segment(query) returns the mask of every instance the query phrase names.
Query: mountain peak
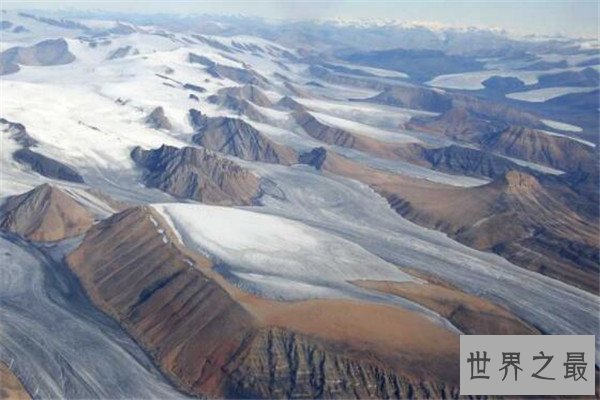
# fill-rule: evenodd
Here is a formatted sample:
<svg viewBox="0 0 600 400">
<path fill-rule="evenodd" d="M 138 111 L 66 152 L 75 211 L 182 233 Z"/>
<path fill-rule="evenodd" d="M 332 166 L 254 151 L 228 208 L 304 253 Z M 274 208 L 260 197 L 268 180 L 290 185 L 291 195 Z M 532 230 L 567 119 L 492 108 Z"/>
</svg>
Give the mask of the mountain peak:
<svg viewBox="0 0 600 400">
<path fill-rule="evenodd" d="M 31 240 L 48 241 L 59 240 L 80 234 L 87 230 L 92 224 L 94 220 L 94 215 L 67 193 L 62 190 L 47 183 L 44 183 L 23 194 L 9 197 L 0 210 L 0 228 L 19 234 Z"/>
</svg>

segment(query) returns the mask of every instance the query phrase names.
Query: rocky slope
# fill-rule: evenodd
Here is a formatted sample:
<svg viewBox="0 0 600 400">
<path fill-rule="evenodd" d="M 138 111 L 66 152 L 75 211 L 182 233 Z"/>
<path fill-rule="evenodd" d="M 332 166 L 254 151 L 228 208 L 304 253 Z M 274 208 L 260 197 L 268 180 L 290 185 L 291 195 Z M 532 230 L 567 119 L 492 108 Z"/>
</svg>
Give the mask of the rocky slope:
<svg viewBox="0 0 600 400">
<path fill-rule="evenodd" d="M 261 89 L 254 85 L 250 84 L 245 85 L 236 87 L 232 87 L 219 90 L 217 94 L 219 96 L 232 96 L 242 100 L 243 99 L 262 107 L 268 107 L 272 106 L 272 102 L 265 94 Z"/>
<path fill-rule="evenodd" d="M 67 165 L 29 149 L 30 148 L 25 148 L 16 151 L 13 155 L 14 159 L 21 164 L 26 165 L 34 171 L 46 177 L 79 183 L 83 183 L 84 181 L 83 177 L 73 168 Z"/>
<path fill-rule="evenodd" d="M 0 53 L 0 75 L 8 74 L 16 72 L 20 70 L 19 65 L 34 66 L 47 66 L 69 64 L 75 60 L 75 56 L 69 50 L 67 42 L 61 38 L 59 39 L 51 39 L 43 41 L 29 47 L 12 47 Z"/>
<path fill-rule="evenodd" d="M 563 137 L 548 134 L 532 129 L 512 126 L 499 132 L 491 132 L 481 137 L 479 141 L 482 148 L 512 157 L 522 159 L 565 171 L 592 170 L 597 169 L 598 162 L 596 153 L 593 148 L 580 142 Z"/>
<path fill-rule="evenodd" d="M 526 335 L 539 334 L 538 330 L 518 318 L 508 311 L 486 300 L 460 291 L 442 282 L 430 282 L 424 283 L 405 282 L 401 283 L 374 281 L 359 281 L 357 285 L 391 294 L 409 299 L 439 313 L 450 321 L 465 334 L 477 335 L 494 334 L 522 334 Z"/>
<path fill-rule="evenodd" d="M 0 400 L 27 400 L 31 399 L 31 397 L 24 388 L 20 381 L 18 379 L 10 370 L 5 364 L 0 362 Z"/>
<path fill-rule="evenodd" d="M 585 200 L 563 185 L 543 184 L 535 177 L 523 171 L 511 171 L 489 184 L 477 187 L 459 188 L 402 176 L 370 168 L 332 153 L 328 151 L 320 169 L 358 180 L 367 184 L 386 198 L 392 207 L 404 217 L 423 226 L 443 231 L 453 238 L 471 247 L 500 254 L 515 264 L 561 280 L 597 294 L 598 254 L 598 218 L 577 210 L 570 202 L 574 199 Z"/>
<path fill-rule="evenodd" d="M 192 140 L 196 143 L 208 149 L 222 153 L 232 155 L 245 160 L 258 161 L 288 165 L 296 162 L 297 156 L 294 151 L 270 140 L 249 124 L 239 118 L 221 117 L 205 117 L 195 110 L 190 110 L 190 117 L 196 133 Z"/>
<path fill-rule="evenodd" d="M 295 111 L 292 114 L 297 124 L 309 135 L 313 138 L 328 144 L 359 150 L 379 157 L 391 159 L 397 159 L 399 155 L 398 151 L 403 147 L 398 144 L 384 142 L 337 127 L 328 125 L 322 122 L 308 111 Z"/>
<path fill-rule="evenodd" d="M 406 161 L 432 169 L 454 174 L 469 176 L 490 178 L 495 179 L 500 178 L 510 171 L 523 171 L 534 175 L 539 173 L 535 171 L 519 165 L 509 159 L 499 156 L 487 151 L 474 148 L 455 145 L 436 148 L 431 148 L 416 144 L 412 144 L 404 147 L 396 153 Z"/>
<path fill-rule="evenodd" d="M 395 307 L 363 304 L 345 301 L 321 300 L 289 303 L 260 299 L 239 291 L 213 271 L 211 261 L 182 247 L 159 215 L 146 206 L 127 210 L 96 225 L 88 232 L 80 246 L 67 257 L 68 264 L 78 277 L 94 302 L 120 322 L 149 353 L 166 374 L 192 394 L 220 397 L 251 398 L 329 397 L 348 398 L 458 397 L 456 368 L 457 336 L 419 316 Z M 414 335 L 414 330 L 422 331 L 422 335 Z"/>
<path fill-rule="evenodd" d="M 161 129 L 168 130 L 172 129 L 172 125 L 168 118 L 165 115 L 163 107 L 159 106 L 154 108 L 152 112 L 145 118 L 145 123 L 149 126 L 155 129 Z"/>
<path fill-rule="evenodd" d="M 43 184 L 24 194 L 9 197 L 0 208 L 0 229 L 16 233 L 30 240 L 41 241 L 54 241 L 81 234 L 87 230 L 94 222 L 94 215 L 72 197 L 60 189 L 47 184 Z"/>
<path fill-rule="evenodd" d="M 395 189 L 391 186 L 378 187 L 394 209 L 407 218 L 422 225 L 444 231 L 457 240 L 474 248 L 496 252 L 517 265 L 548 275 L 595 293 L 599 290 L 596 278 L 598 271 L 598 225 L 576 213 L 556 195 L 542 186 L 534 177 L 521 172 L 511 171 L 503 178 L 484 186 L 468 189 L 421 187 L 405 187 Z M 444 198 L 443 204 L 439 202 L 439 198 Z"/>
<path fill-rule="evenodd" d="M 443 97 L 446 101 L 444 106 L 432 111 L 441 112 L 435 116 L 415 116 L 408 122 L 404 128 L 442 134 L 457 140 L 468 141 L 472 142 L 484 135 L 502 131 L 513 125 L 534 128 L 541 128 L 545 126 L 537 116 L 503 104 L 493 102 L 472 96 L 444 93 Z M 394 105 L 393 100 L 400 95 L 396 94 L 387 103 Z M 377 97 L 370 100 L 375 102 Z M 376 101 L 382 103 L 384 101 Z"/>
<path fill-rule="evenodd" d="M 132 150 L 131 156 L 138 166 L 144 169 L 143 181 L 149 187 L 157 188 L 176 197 L 193 199 L 210 204 L 233 205 L 250 205 L 258 194 L 259 190 L 259 179 L 252 173 L 233 162 L 205 149 L 188 147 L 180 149 L 164 145 L 157 149 L 151 150 L 144 150 L 138 146 Z"/>
<path fill-rule="evenodd" d="M 416 109 L 434 112 L 444 112 L 450 109 L 452 104 L 452 98 L 448 95 L 440 91 L 413 86 L 401 87 L 397 86 L 388 88 L 383 91 L 379 94 L 366 100 L 371 102 L 398 107 Z"/>
<path fill-rule="evenodd" d="M 73 168 L 63 163 L 32 150 L 30 149 L 38 146 L 39 142 L 29 135 L 24 125 L 15 122 L 11 122 L 3 118 L 0 118 L 1 130 L 2 134 L 7 136 L 16 143 L 21 146 L 21 149 L 16 150 L 12 156 L 14 160 L 36 172 L 46 177 L 79 183 L 84 183 L 83 177 Z"/>
</svg>

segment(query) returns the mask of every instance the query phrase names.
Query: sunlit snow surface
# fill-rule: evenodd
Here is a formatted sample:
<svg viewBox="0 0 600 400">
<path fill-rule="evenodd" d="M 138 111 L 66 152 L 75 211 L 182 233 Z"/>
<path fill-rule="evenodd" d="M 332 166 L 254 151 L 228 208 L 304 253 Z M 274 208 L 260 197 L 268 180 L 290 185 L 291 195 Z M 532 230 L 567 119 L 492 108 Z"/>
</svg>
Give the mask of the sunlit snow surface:
<svg viewBox="0 0 600 400">
<path fill-rule="evenodd" d="M 581 127 L 566 123 L 558 121 L 550 120 L 543 119 L 542 122 L 547 126 L 554 129 L 571 132 L 580 132 L 584 130 Z"/>
<path fill-rule="evenodd" d="M 550 88 L 538 89 L 528 91 L 516 92 L 508 94 L 505 96 L 512 99 L 530 102 L 544 102 L 548 100 L 568 94 L 579 93 L 585 93 L 597 90 L 597 87 L 554 87 Z"/>
<path fill-rule="evenodd" d="M 395 266 L 373 255 L 354 243 L 288 219 L 240 209 L 193 204 L 163 204 L 154 206 L 175 228 L 188 246 L 201 252 L 209 254 L 226 264 L 226 273 L 235 275 L 246 289 L 271 297 L 289 299 L 317 297 L 349 297 L 345 292 L 355 292 L 355 287 L 347 282 L 363 279 L 395 281 L 399 282 L 412 280 L 409 276 L 402 272 Z"/>
</svg>

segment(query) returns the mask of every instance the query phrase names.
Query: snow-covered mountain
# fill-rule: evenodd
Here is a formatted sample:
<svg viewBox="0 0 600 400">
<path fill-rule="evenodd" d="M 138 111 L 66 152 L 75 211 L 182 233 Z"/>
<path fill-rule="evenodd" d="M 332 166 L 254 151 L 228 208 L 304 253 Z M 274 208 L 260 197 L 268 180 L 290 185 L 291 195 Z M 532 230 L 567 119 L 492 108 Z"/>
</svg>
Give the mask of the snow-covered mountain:
<svg viewBox="0 0 600 400">
<path fill-rule="evenodd" d="M 0 280 L 0 302 L 6 326 L 0 329 L 0 357 L 33 397 L 172 398 L 186 395 L 225 397 L 406 397 L 457 393 L 457 354 L 459 333 L 514 333 L 597 334 L 598 310 L 598 150 L 598 56 L 587 41 L 518 40 L 498 31 L 390 23 L 292 22 L 284 26 L 238 17 L 157 17 L 90 15 L 43 15 L 33 12 L 2 11 L 0 29 L 0 169 L 0 244 L 5 261 Z"/>
</svg>

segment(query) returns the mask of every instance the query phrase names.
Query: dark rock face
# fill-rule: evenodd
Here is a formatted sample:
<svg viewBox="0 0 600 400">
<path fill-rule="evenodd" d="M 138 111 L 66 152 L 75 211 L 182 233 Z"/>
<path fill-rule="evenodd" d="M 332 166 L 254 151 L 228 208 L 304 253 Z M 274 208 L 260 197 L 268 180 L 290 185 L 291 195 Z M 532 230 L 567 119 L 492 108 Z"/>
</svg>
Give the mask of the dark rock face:
<svg viewBox="0 0 600 400">
<path fill-rule="evenodd" d="M 519 79 L 514 77 L 510 77 L 493 76 L 482 82 L 482 83 L 487 89 L 502 93 L 505 93 L 522 90 L 525 86 L 524 82 Z"/>
<path fill-rule="evenodd" d="M 108 60 L 112 60 L 116 59 L 123 58 L 129 54 L 133 47 L 129 46 L 124 46 L 126 47 L 121 47 L 111 52 L 107 58 Z"/>
<path fill-rule="evenodd" d="M 184 88 L 190 90 L 200 93 L 202 93 L 206 92 L 206 89 L 200 86 L 194 85 L 195 84 L 186 83 L 185 85 L 184 83 Z"/>
<path fill-rule="evenodd" d="M 229 96 L 234 97 L 240 100 L 246 100 L 259 106 L 266 107 L 272 106 L 272 103 L 266 95 L 257 87 L 251 84 L 248 84 L 240 87 L 236 87 L 221 89 L 218 93 L 218 97 L 225 97 Z"/>
<path fill-rule="evenodd" d="M 568 86 L 585 86 L 596 87 L 600 82 L 600 73 L 592 68 L 586 68 L 581 71 L 566 71 L 553 74 L 547 74 L 539 76 L 537 87 Z"/>
<path fill-rule="evenodd" d="M 81 175 L 74 169 L 60 162 L 33 151 L 28 148 L 24 148 L 16 151 L 13 155 L 13 158 L 20 163 L 28 166 L 33 170 L 46 177 L 68 181 L 79 183 L 83 183 L 84 181 Z"/>
<path fill-rule="evenodd" d="M 279 328 L 262 329 L 257 333 L 243 356 L 231 363 L 231 370 L 226 389 L 226 397 L 239 398 L 375 398 L 402 399 L 425 398 L 431 396 L 435 398 L 458 398 L 457 388 L 437 383 L 417 380 L 402 376 L 388 366 L 373 359 L 355 358 L 325 341 Z"/>
<path fill-rule="evenodd" d="M 312 137 L 323 142 L 349 148 L 353 148 L 357 147 L 357 141 L 359 141 L 356 136 L 340 128 L 326 125 L 322 123 L 310 113 L 306 112 L 295 112 L 293 115 L 297 123 Z"/>
<path fill-rule="evenodd" d="M 0 75 L 17 72 L 19 69 L 19 65 L 38 66 L 47 66 L 69 64 L 75 60 L 75 56 L 69 51 L 67 42 L 63 38 L 57 39 L 46 40 L 29 47 L 13 47 L 0 53 Z"/>
<path fill-rule="evenodd" d="M 143 181 L 149 187 L 157 188 L 176 197 L 194 199 L 208 204 L 231 205 L 251 205 L 259 192 L 259 179 L 254 174 L 235 163 L 203 148 L 186 147 L 181 149 L 164 145 L 158 149 L 152 150 L 143 150 L 138 146 L 133 149 L 131 156 L 136 163 L 145 170 Z"/>
<path fill-rule="evenodd" d="M 160 105 L 154 109 L 147 117 L 145 120 L 146 124 L 155 129 L 161 129 L 168 130 L 172 129 L 172 125 L 169 120 L 165 115 L 164 110 Z"/>
<path fill-rule="evenodd" d="M 545 126 L 537 116 L 512 107 L 472 97 L 461 95 L 451 95 L 451 107 L 437 116 L 431 117 L 414 117 L 406 124 L 407 128 L 442 134 L 458 140 L 477 143 L 484 135 L 500 133 L 512 125 L 534 128 L 540 128 Z"/>
<path fill-rule="evenodd" d="M 20 145 L 26 148 L 35 146 L 39 143 L 29 135 L 24 125 L 19 123 L 9 121 L 3 118 L 0 118 L 0 124 L 6 125 L 2 130 L 2 132 L 7 134 Z"/>
<path fill-rule="evenodd" d="M 249 124 L 238 118 L 220 117 L 211 118 L 203 116 L 196 110 L 190 110 L 190 118 L 197 133 L 191 138 L 194 142 L 208 149 L 235 156 L 245 160 L 258 161 L 288 165 L 296 161 L 296 155 L 292 150 L 273 142 Z"/>
<path fill-rule="evenodd" d="M 279 107 L 292 110 L 292 111 L 305 112 L 306 110 L 304 106 L 292 98 L 288 96 L 285 96 L 279 100 L 276 104 Z"/>
<path fill-rule="evenodd" d="M 507 159 L 485 151 L 454 145 L 446 147 L 433 149 L 423 148 L 420 152 L 424 160 L 430 163 L 432 169 L 469 176 L 484 177 L 495 179 L 501 178 L 508 172 L 512 170 L 521 171 L 526 171 L 531 174 L 535 174 L 535 172 L 519 165 Z"/>
<path fill-rule="evenodd" d="M 207 67 L 211 67 L 215 65 L 215 63 L 207 57 L 199 55 L 193 53 L 189 53 L 188 57 L 188 61 L 191 63 L 195 63 L 200 64 Z"/>
<path fill-rule="evenodd" d="M 0 21 L 0 30 L 6 30 L 10 29 L 13 25 L 13 23 L 9 21 L 5 20 L 1 20 L 3 21 Z"/>
<path fill-rule="evenodd" d="M 263 85 L 269 83 L 266 78 L 255 71 L 250 69 L 245 69 L 223 65 L 217 63 L 204 56 L 198 55 L 193 53 L 189 53 L 188 58 L 188 62 L 200 64 L 206 67 L 206 71 L 214 77 L 217 78 L 223 77 L 241 84 Z"/>
<path fill-rule="evenodd" d="M 318 170 L 320 170 L 327 157 L 327 152 L 325 148 L 321 147 L 317 147 L 306 153 L 300 154 L 299 159 L 299 163 L 304 164 L 310 165 L 314 167 Z"/>
<path fill-rule="evenodd" d="M 1 133 L 8 134 L 11 139 L 23 147 L 13 153 L 13 158 L 18 162 L 29 167 L 34 171 L 46 177 L 79 183 L 83 183 L 84 181 L 81 175 L 74 169 L 56 160 L 31 150 L 31 147 L 36 147 L 39 143 L 28 134 L 25 126 L 19 123 L 12 122 L 0 117 L 0 124 L 4 125 Z"/>
</svg>

